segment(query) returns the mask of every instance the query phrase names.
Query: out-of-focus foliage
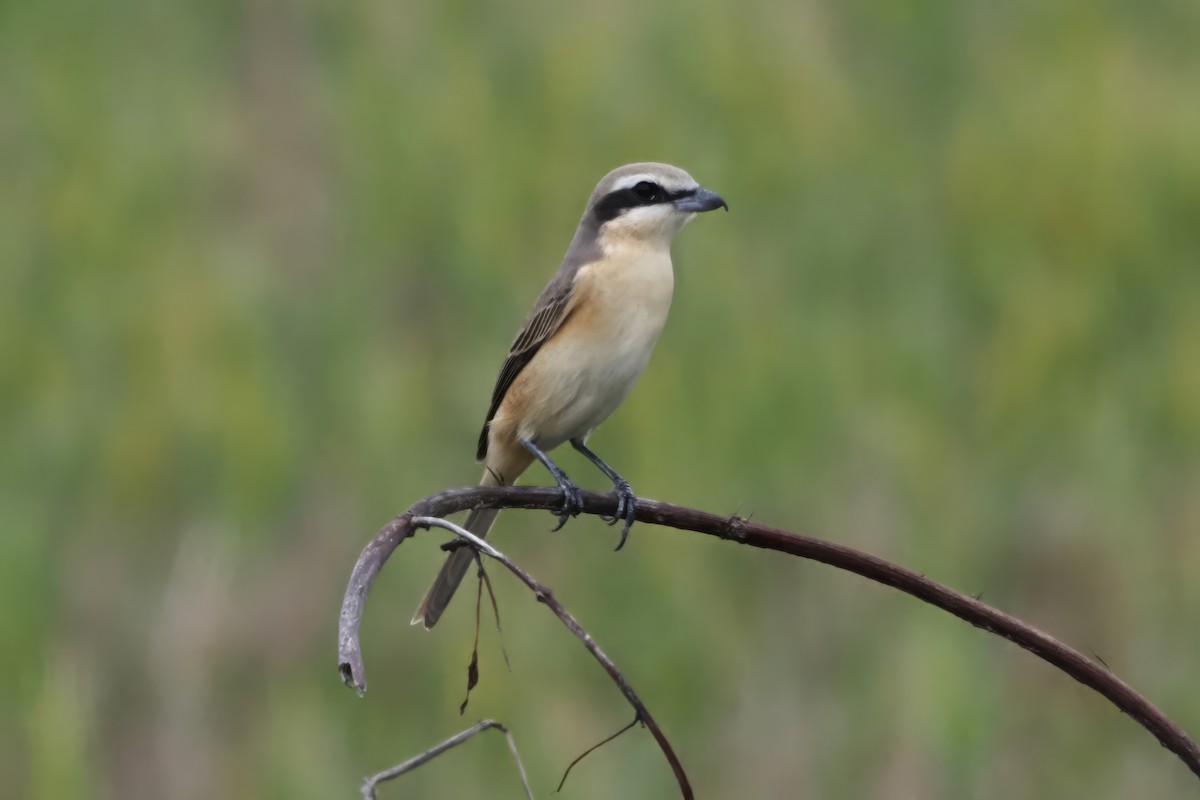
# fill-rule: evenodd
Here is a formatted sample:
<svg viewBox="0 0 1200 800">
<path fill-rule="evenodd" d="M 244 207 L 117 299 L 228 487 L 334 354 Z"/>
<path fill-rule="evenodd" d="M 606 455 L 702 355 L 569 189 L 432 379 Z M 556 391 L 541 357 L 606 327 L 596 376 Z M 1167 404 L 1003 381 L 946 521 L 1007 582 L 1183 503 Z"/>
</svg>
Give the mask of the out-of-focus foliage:
<svg viewBox="0 0 1200 800">
<path fill-rule="evenodd" d="M 1190 0 L 1154 3 L 611 2 L 586 4 L 411 2 L 90 3 L 62 0 L 0 5 L 0 668 L 0 775 L 14 798 L 323 798 L 353 795 L 358 779 L 489 715 L 513 727 L 540 797 L 577 752 L 628 721 L 629 711 L 601 671 L 527 594 L 497 574 L 512 672 L 505 671 L 494 633 L 483 632 L 482 680 L 465 718 L 458 717 L 474 613 L 467 591 L 432 635 L 406 624 L 440 558 L 434 537 L 404 545 L 372 595 L 364 632 L 371 692 L 361 701 L 337 682 L 335 615 L 352 560 L 377 526 L 427 492 L 476 480 L 473 444 L 506 343 L 565 248 L 592 184 L 613 165 L 646 158 L 677 162 L 728 199 L 732 212 L 702 217 L 679 237 L 674 315 L 644 381 L 592 442 L 643 494 L 801 529 L 892 558 L 1021 616 L 1106 661 L 1195 734 L 1200 726 L 1200 164 L 1200 6 Z M 1032 657 L 900 595 L 823 567 L 641 525 L 619 555 L 610 529 L 583 519 L 550 536 L 551 516 L 507 513 L 495 540 L 552 587 L 622 666 L 667 729 L 704 797 L 1059 798 L 1179 797 L 1195 790 L 1192 776 L 1129 719 Z M 484 736 L 384 790 L 393 797 L 522 797 L 503 743 Z M 672 777 L 645 732 L 632 732 L 577 767 L 565 797 L 670 797 Z M 586 486 L 605 485 L 574 453 L 560 459 Z"/>
</svg>

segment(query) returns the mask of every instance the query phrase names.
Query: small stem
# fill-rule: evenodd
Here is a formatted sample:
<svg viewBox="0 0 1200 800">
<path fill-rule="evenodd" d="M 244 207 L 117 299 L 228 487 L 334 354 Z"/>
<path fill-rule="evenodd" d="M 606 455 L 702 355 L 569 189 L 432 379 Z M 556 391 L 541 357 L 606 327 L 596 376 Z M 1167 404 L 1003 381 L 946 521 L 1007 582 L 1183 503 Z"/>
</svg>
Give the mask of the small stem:
<svg viewBox="0 0 1200 800">
<path fill-rule="evenodd" d="M 511 733 L 503 724 L 493 720 L 484 720 L 424 752 L 393 767 L 366 778 L 362 784 L 361 791 L 364 800 L 376 800 L 376 790 L 379 784 L 391 780 L 416 768 L 469 739 L 482 731 L 494 728 L 504 733 L 511 753 L 517 765 L 524 789 L 529 800 L 534 800 L 534 796 L 530 787 L 523 764 Z"/>
</svg>

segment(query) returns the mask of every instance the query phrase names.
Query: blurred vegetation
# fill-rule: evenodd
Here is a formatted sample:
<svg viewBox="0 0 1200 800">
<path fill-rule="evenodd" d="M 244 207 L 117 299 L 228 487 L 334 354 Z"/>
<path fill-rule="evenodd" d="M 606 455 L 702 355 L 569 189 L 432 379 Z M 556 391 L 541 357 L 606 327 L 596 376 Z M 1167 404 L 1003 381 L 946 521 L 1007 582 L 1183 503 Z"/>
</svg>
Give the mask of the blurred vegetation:
<svg viewBox="0 0 1200 800">
<path fill-rule="evenodd" d="M 867 549 L 986 599 L 1103 658 L 1194 734 L 1200 733 L 1200 268 L 1200 6 L 1194 2 L 686 3 L 245 2 L 101 4 L 62 0 L 0 4 L 0 434 L 0 773 L 15 798 L 320 798 L 353 796 L 359 779 L 489 715 L 513 727 L 540 797 L 574 755 L 629 720 L 623 701 L 586 654 L 510 580 L 498 575 L 512 674 L 485 630 L 481 682 L 465 718 L 458 717 L 474 613 L 464 597 L 432 635 L 406 624 L 440 559 L 435 537 L 404 545 L 373 594 L 364 633 L 371 692 L 360 701 L 337 682 L 335 616 L 350 565 L 375 528 L 425 493 L 477 480 L 473 444 L 506 343 L 564 250 L 593 182 L 618 163 L 651 158 L 679 163 L 730 201 L 732 213 L 699 219 L 679 238 L 674 315 L 644 381 L 592 442 L 645 495 L 766 520 Z M 503 547 L 554 588 L 623 668 L 667 729 L 704 797 L 1103 798 L 1192 796 L 1193 777 L 1134 723 L 1032 657 L 895 593 L 822 567 L 642 526 L 617 556 L 612 531 L 589 519 L 549 536 L 550 515 L 506 514 L 495 532 Z M 392 797 L 522 797 L 504 744 L 484 736 L 385 790 Z M 648 736 L 633 732 L 591 757 L 574 772 L 564 797 L 670 797 L 672 777 Z M 587 486 L 605 485 L 573 452 L 561 460 Z"/>
</svg>

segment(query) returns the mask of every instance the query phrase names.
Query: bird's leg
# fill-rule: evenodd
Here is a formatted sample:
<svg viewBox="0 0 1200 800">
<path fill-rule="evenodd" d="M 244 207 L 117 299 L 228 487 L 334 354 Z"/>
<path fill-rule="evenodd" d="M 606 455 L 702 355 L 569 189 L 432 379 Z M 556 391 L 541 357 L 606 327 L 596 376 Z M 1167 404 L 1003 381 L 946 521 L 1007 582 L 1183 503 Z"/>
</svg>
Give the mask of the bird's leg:
<svg viewBox="0 0 1200 800">
<path fill-rule="evenodd" d="M 613 482 L 618 501 L 615 513 L 609 521 L 610 526 L 623 519 L 624 523 L 619 543 L 615 550 L 620 550 L 624 545 L 636 515 L 636 498 L 629 483 L 586 446 L 582 438 L 575 438 L 570 440 L 573 447 L 601 470 Z"/>
<path fill-rule="evenodd" d="M 558 513 L 559 523 L 552 531 L 557 531 L 562 528 L 571 516 L 576 516 L 582 512 L 582 497 L 579 489 L 555 463 L 536 445 L 528 439 L 521 438 L 517 440 L 549 471 L 556 481 L 564 496 L 563 505 Z"/>
</svg>

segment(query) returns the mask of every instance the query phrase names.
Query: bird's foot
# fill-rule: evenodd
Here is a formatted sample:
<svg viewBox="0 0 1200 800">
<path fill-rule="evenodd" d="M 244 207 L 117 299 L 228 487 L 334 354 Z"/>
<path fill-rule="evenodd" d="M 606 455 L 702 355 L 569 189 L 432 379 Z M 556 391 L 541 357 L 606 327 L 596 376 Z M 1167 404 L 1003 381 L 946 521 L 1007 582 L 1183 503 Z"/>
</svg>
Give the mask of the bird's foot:
<svg viewBox="0 0 1200 800">
<path fill-rule="evenodd" d="M 571 517 L 579 515 L 583 509 L 583 502 L 581 493 L 578 487 L 563 474 L 557 477 L 559 487 L 563 493 L 563 502 L 557 514 L 559 522 L 552 532 L 560 530 Z"/>
<path fill-rule="evenodd" d="M 629 483 L 620 477 L 614 484 L 614 491 L 618 497 L 617 507 L 613 516 L 607 519 L 609 526 L 614 525 L 620 521 L 624 521 L 619 542 L 615 550 L 619 551 L 625 544 L 631 527 L 636 517 L 637 499 Z"/>
</svg>

